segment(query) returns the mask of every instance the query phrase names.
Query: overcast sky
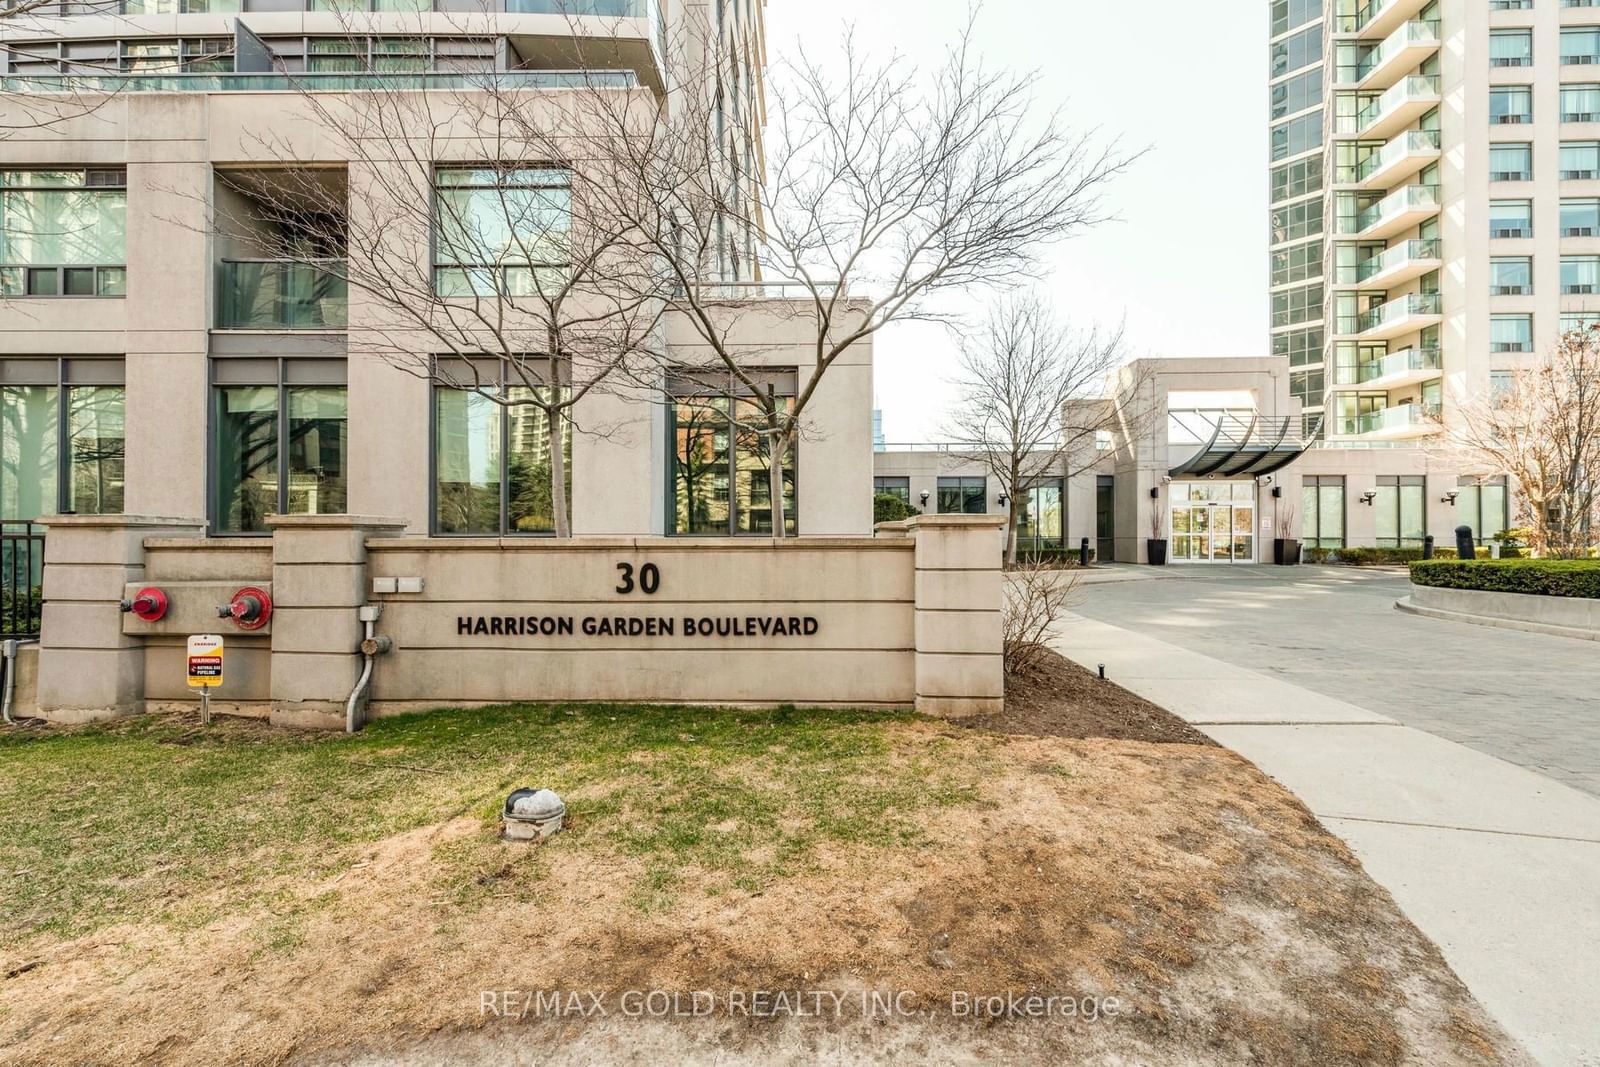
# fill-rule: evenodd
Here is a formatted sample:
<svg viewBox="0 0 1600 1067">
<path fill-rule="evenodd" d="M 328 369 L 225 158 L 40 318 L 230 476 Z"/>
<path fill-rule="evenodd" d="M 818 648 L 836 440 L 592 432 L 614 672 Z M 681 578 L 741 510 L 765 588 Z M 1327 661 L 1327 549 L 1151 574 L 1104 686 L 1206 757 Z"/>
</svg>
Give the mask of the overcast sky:
<svg viewBox="0 0 1600 1067">
<path fill-rule="evenodd" d="M 1108 200 L 1121 219 L 1061 247 L 1046 288 L 1063 315 L 1085 324 L 1125 319 L 1134 354 L 1173 356 L 1262 355 L 1267 353 L 1266 4 L 1241 0 L 1199 3 L 1194 0 L 987 0 L 980 17 L 980 44 L 987 61 L 1040 72 L 1039 103 L 1045 111 L 1060 105 L 1076 127 L 1097 127 L 1149 152 L 1112 188 Z M 893 49 L 918 62 L 935 62 L 966 20 L 968 0 L 767 0 L 769 57 L 774 61 L 801 42 L 814 54 L 826 54 L 850 21 L 857 26 L 858 40 Z M 880 334 L 876 352 L 876 392 L 890 442 L 939 440 L 954 396 L 944 383 L 953 368 L 955 347 L 940 330 L 905 325 Z"/>
</svg>

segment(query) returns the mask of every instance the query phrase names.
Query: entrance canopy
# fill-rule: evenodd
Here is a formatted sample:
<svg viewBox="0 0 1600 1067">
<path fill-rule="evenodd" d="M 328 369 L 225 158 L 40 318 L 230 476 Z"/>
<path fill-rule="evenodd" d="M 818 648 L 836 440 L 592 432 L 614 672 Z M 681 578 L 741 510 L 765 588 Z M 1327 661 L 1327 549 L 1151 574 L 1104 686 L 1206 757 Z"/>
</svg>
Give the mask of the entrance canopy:
<svg viewBox="0 0 1600 1067">
<path fill-rule="evenodd" d="M 1169 418 L 1185 433 L 1172 435 L 1179 440 L 1185 436 L 1203 443 L 1193 455 L 1169 469 L 1171 477 L 1209 477 L 1238 478 L 1265 475 L 1283 468 L 1300 456 L 1314 441 L 1314 435 L 1307 435 L 1299 417 L 1266 417 L 1252 411 L 1190 409 L 1169 411 Z"/>
</svg>

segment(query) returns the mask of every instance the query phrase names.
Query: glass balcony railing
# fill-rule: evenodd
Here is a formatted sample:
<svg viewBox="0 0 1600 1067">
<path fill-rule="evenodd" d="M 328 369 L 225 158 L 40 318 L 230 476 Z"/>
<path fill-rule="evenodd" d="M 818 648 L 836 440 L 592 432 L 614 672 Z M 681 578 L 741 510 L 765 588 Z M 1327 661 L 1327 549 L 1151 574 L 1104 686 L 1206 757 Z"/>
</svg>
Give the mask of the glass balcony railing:
<svg viewBox="0 0 1600 1067">
<path fill-rule="evenodd" d="M 1408 130 L 1398 135 L 1354 165 L 1340 165 L 1336 171 L 1335 182 L 1342 184 L 1360 183 L 1387 169 L 1408 156 L 1425 154 L 1438 151 L 1440 147 L 1440 136 L 1438 131 L 1426 130 Z"/>
<path fill-rule="evenodd" d="M 1410 212 L 1431 210 L 1439 208 L 1439 188 L 1432 185 L 1411 185 L 1403 187 L 1354 216 L 1353 229 L 1345 232 L 1360 233 L 1385 221 Z"/>
<path fill-rule="evenodd" d="M 1358 132 L 1371 126 L 1383 116 L 1406 103 L 1434 97 L 1440 95 L 1440 79 L 1438 75 L 1425 75 L 1413 74 L 1404 78 L 1358 111 L 1348 132 Z"/>
<path fill-rule="evenodd" d="M 1383 379 L 1415 371 L 1436 370 L 1441 369 L 1441 353 L 1438 347 L 1408 349 L 1382 356 L 1354 366 L 1337 366 L 1335 373 L 1335 384 L 1342 386 L 1359 386 Z"/>
<path fill-rule="evenodd" d="M 0 93 L 218 92 L 300 91 L 347 92 L 368 89 L 401 90 L 471 89 L 491 87 L 507 89 L 575 89 L 588 87 L 625 89 L 637 87 L 639 81 L 632 71 L 509 71 L 478 73 L 311 73 L 114 74 L 100 75 L 13 75 L 0 78 Z"/>
<path fill-rule="evenodd" d="M 1441 411 L 1437 405 L 1425 404 L 1401 404 L 1341 419 L 1341 433 L 1348 436 L 1387 432 L 1434 429 L 1437 425 Z"/>
<path fill-rule="evenodd" d="M 223 260 L 220 268 L 217 324 L 219 329 L 275 330 L 344 329 L 347 323 L 347 283 L 344 274 L 346 260 Z"/>
<path fill-rule="evenodd" d="M 1440 239 L 1423 239 L 1405 241 L 1356 265 L 1353 281 L 1362 283 L 1409 262 L 1440 258 L 1441 244 Z"/>
<path fill-rule="evenodd" d="M 1337 332 L 1346 335 L 1360 334 L 1394 324 L 1409 316 L 1431 316 L 1441 314 L 1441 302 L 1439 293 L 1412 293 L 1356 315 L 1340 315 L 1336 321 Z"/>
<path fill-rule="evenodd" d="M 1414 46 L 1438 43 L 1441 22 L 1437 19 L 1414 19 L 1404 23 L 1401 27 L 1354 64 L 1342 64 L 1337 71 L 1337 80 L 1344 84 L 1354 84 L 1363 81 L 1377 69 L 1405 50 Z"/>
<path fill-rule="evenodd" d="M 642 18 L 647 16 L 648 0 L 505 0 L 505 10 L 510 13 L 533 14 L 549 14 L 622 18 Z"/>
</svg>

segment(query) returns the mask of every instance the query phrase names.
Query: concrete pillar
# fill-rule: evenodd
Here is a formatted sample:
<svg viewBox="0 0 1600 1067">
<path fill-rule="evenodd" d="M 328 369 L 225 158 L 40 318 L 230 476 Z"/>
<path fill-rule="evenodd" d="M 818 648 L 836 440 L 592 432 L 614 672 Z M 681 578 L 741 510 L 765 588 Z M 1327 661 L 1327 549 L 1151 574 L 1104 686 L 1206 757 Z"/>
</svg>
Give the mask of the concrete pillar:
<svg viewBox="0 0 1600 1067">
<path fill-rule="evenodd" d="M 204 520 L 124 515 L 73 515 L 42 518 L 47 528 L 37 692 L 40 716 L 54 722 L 84 722 L 140 713 L 144 710 L 144 655 L 142 639 L 124 635 L 119 607 L 126 584 L 145 579 L 145 537 L 194 537 L 203 534 Z"/>
<path fill-rule="evenodd" d="M 914 616 L 916 711 L 951 718 L 1002 712 L 1004 693 L 1002 634 L 1003 573 L 998 534 L 1006 522 L 1003 515 L 917 515 L 904 522 L 914 542 Z"/>
<path fill-rule="evenodd" d="M 267 521 L 273 532 L 273 594 L 274 598 L 271 683 L 271 722 L 275 725 L 332 729 L 343 728 L 345 704 L 362 666 L 359 648 L 363 633 L 357 609 L 369 601 L 366 542 L 369 537 L 401 535 L 407 524 L 405 519 L 347 515 L 275 516 Z"/>
</svg>

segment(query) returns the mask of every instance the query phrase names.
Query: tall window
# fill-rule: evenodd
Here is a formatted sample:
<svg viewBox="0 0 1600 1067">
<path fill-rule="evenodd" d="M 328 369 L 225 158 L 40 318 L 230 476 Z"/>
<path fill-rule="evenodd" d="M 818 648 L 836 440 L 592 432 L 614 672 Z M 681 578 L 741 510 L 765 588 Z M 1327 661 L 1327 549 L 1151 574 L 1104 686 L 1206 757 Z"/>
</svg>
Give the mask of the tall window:
<svg viewBox="0 0 1600 1067">
<path fill-rule="evenodd" d="M 753 399 L 745 399 L 731 378 L 718 375 L 684 373 L 669 380 L 669 391 L 675 400 L 671 408 L 670 430 L 673 450 L 671 475 L 673 498 L 669 533 L 712 536 L 771 535 L 773 531 L 772 476 L 767 439 L 759 432 L 763 422 L 760 405 Z M 790 535 L 798 531 L 797 448 L 792 439 L 783 466 L 785 529 Z M 792 410 L 796 379 L 795 371 L 769 371 L 760 385 L 772 387 L 777 398 Z"/>
<path fill-rule="evenodd" d="M 1533 236 L 1532 223 L 1532 200 L 1501 200 L 1491 201 L 1489 207 L 1490 238 L 1525 238 Z"/>
<path fill-rule="evenodd" d="M 1527 143 L 1507 143 L 1490 145 L 1490 161 L 1489 168 L 1491 181 L 1527 181 L 1532 179 L 1532 145 Z"/>
<path fill-rule="evenodd" d="M 1025 490 L 1019 511 L 1017 532 L 1019 552 L 1036 553 L 1045 550 L 1058 550 L 1063 548 L 1065 506 L 1062 479 L 1048 479 Z"/>
<path fill-rule="evenodd" d="M 571 221 L 570 171 L 559 168 L 475 168 L 439 167 L 435 173 L 434 247 L 436 292 L 445 296 L 493 296 L 512 298 L 550 291 L 563 275 L 568 259 L 568 232 Z"/>
<path fill-rule="evenodd" d="M 1600 235 L 1600 198 L 1562 198 L 1560 205 L 1560 215 L 1561 237 L 1587 237 Z"/>
<path fill-rule="evenodd" d="M 126 295 L 126 173 L 120 169 L 80 170 L 0 170 L 0 295 L 50 297 L 70 296 L 109 297 Z"/>
<path fill-rule="evenodd" d="M 1532 65 L 1532 35 L 1529 29 L 1501 29 L 1490 31 L 1490 63 L 1492 67 L 1526 67 Z"/>
<path fill-rule="evenodd" d="M 1271 157 L 1275 162 L 1320 146 L 1322 134 L 1322 113 L 1320 109 L 1270 128 Z"/>
<path fill-rule="evenodd" d="M 1476 477 L 1464 476 L 1458 479 L 1456 505 L 1456 524 L 1470 526 L 1476 542 L 1481 544 L 1493 539 L 1501 532 L 1509 528 L 1508 495 L 1506 481 L 1503 477 Z"/>
<path fill-rule="evenodd" d="M 1528 295 L 1532 293 L 1532 258 L 1524 257 L 1492 257 L 1490 261 L 1490 294 L 1495 295 Z"/>
<path fill-rule="evenodd" d="M 1527 86 L 1498 86 L 1490 88 L 1489 103 L 1490 124 L 1526 124 L 1532 122 L 1532 89 Z"/>
<path fill-rule="evenodd" d="M 1385 547 L 1421 546 L 1426 533 L 1426 481 L 1425 476 L 1379 476 L 1376 480 L 1376 496 L 1373 503 L 1375 510 L 1377 546 Z"/>
<path fill-rule="evenodd" d="M 438 534 L 487 535 L 550 534 L 555 531 L 549 422 L 544 410 L 527 402 L 546 395 L 547 386 L 529 386 L 517 370 L 490 358 L 469 366 L 465 361 L 439 361 L 440 378 L 465 385 L 473 382 L 477 388 L 457 388 L 439 383 L 434 390 L 433 454 L 434 528 Z M 570 426 L 562 425 L 562 446 L 569 500 L 572 468 Z"/>
<path fill-rule="evenodd" d="M 1561 60 L 1562 65 L 1592 65 L 1600 62 L 1600 27 L 1563 27 L 1560 34 Z"/>
<path fill-rule="evenodd" d="M 1600 291 L 1600 255 L 1561 256 L 1561 293 L 1566 294 L 1593 294 Z"/>
<path fill-rule="evenodd" d="M 982 476 L 961 476 L 957 477 L 939 477 L 937 481 L 937 509 L 939 513 L 986 514 L 987 507 L 986 479 Z"/>
<path fill-rule="evenodd" d="M 1578 84 L 1574 85 L 1563 85 L 1560 90 L 1560 114 L 1562 122 L 1591 122 L 1600 120 L 1600 84 Z"/>
<path fill-rule="evenodd" d="M 874 495 L 887 495 L 896 497 L 903 503 L 910 505 L 911 495 L 909 477 L 878 476 L 874 477 Z"/>
<path fill-rule="evenodd" d="M 1561 180 L 1589 180 L 1600 176 L 1600 142 L 1590 141 L 1581 142 L 1562 142 L 1559 151 L 1559 171 Z"/>
<path fill-rule="evenodd" d="M 275 514 L 338 514 L 347 510 L 348 445 L 346 372 L 344 360 L 291 358 L 281 359 L 213 359 L 212 531 L 223 534 L 265 533 L 267 516 Z"/>
<path fill-rule="evenodd" d="M 1491 316 L 1490 352 L 1532 352 L 1532 314 L 1495 314 Z"/>
<path fill-rule="evenodd" d="M 42 515 L 69 512 L 89 514 L 122 512 L 124 499 L 125 418 L 124 365 L 121 359 L 7 359 L 0 359 L 0 520 L 32 520 Z"/>
<path fill-rule="evenodd" d="M 1302 541 L 1308 547 L 1333 548 L 1345 546 L 1345 479 L 1341 476 L 1306 476 L 1302 483 Z"/>
</svg>

